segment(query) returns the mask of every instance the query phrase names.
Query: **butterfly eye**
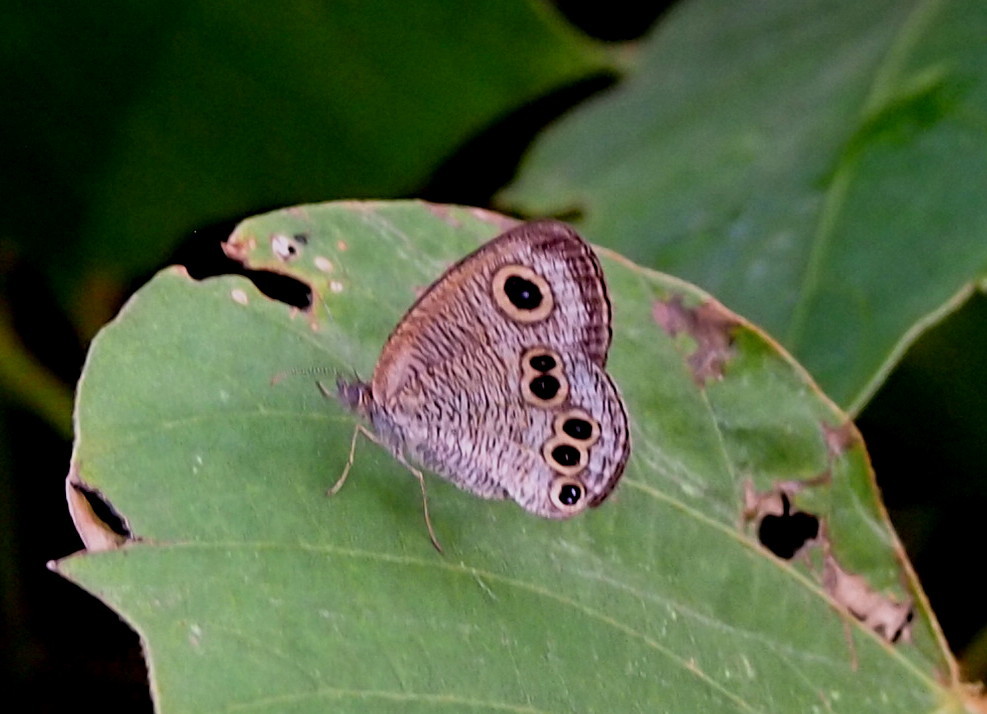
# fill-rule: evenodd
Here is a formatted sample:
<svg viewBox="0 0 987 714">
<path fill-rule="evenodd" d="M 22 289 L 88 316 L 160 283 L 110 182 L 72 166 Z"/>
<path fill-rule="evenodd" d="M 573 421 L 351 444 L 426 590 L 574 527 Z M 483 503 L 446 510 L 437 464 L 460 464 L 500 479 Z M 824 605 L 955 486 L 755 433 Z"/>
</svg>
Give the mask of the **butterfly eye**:
<svg viewBox="0 0 987 714">
<path fill-rule="evenodd" d="M 547 281 L 528 267 L 520 265 L 508 265 L 501 268 L 494 274 L 491 284 L 493 298 L 498 307 L 510 318 L 519 322 L 531 323 L 543 320 L 550 315 L 554 307 L 554 299 Z"/>
<path fill-rule="evenodd" d="M 570 515 L 583 510 L 585 503 L 585 489 L 582 483 L 577 479 L 560 475 L 553 481 L 550 487 L 550 500 L 554 506 L 566 515 Z"/>
</svg>

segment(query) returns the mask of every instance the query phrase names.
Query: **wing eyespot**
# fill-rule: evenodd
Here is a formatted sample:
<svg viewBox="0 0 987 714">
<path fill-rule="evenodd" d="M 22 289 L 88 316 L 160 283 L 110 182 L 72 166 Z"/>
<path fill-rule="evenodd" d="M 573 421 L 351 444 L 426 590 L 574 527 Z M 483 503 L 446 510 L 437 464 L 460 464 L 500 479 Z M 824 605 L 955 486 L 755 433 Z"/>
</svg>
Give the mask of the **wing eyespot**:
<svg viewBox="0 0 987 714">
<path fill-rule="evenodd" d="M 553 350 L 543 347 L 536 347 L 528 350 L 521 356 L 521 391 L 523 399 L 528 403 L 540 408 L 552 408 L 564 403 L 569 393 L 569 383 L 566 377 L 561 356 Z"/>
<path fill-rule="evenodd" d="M 585 509 L 588 502 L 585 486 L 579 479 L 567 476 L 558 476 L 552 482 L 549 489 L 550 500 L 553 506 L 564 515 L 573 515 Z"/>
<path fill-rule="evenodd" d="M 515 321 L 525 323 L 533 323 L 546 319 L 554 310 L 554 296 L 548 283 L 543 277 L 527 266 L 512 264 L 501 267 L 494 275 L 491 281 L 491 291 L 495 303 L 506 316 Z"/>
<path fill-rule="evenodd" d="M 545 442 L 542 448 L 542 456 L 548 466 L 557 473 L 564 475 L 573 476 L 581 471 L 588 465 L 589 455 L 587 447 L 583 444 L 573 440 L 565 434 L 555 434 Z"/>
<path fill-rule="evenodd" d="M 584 410 L 579 408 L 571 408 L 558 414 L 555 418 L 553 425 L 553 432 L 557 435 L 565 435 L 589 449 L 599 440 L 601 432 L 600 424 Z"/>
</svg>

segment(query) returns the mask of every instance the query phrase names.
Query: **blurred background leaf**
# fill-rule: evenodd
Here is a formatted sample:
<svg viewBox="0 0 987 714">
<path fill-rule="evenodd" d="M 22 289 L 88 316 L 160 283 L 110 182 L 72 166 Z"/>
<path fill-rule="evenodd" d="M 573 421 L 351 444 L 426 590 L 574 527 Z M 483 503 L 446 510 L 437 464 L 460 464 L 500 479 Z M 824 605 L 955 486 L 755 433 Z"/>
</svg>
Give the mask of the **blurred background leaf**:
<svg viewBox="0 0 987 714">
<path fill-rule="evenodd" d="M 2 120 L 9 164 L 31 170 L 29 175 L 9 171 L 4 187 L 11 210 L 5 212 L 4 233 L 40 261 L 71 306 L 94 282 L 127 280 L 166 259 L 179 237 L 199 227 L 272 206 L 334 196 L 401 195 L 416 190 L 456 148 L 496 119 L 551 90 L 608 67 L 607 54 L 556 16 L 549 6 L 521 0 L 475 6 L 468 12 L 443 2 L 410 3 L 294 0 L 274 6 L 258 2 L 140 2 L 112 0 L 100 5 L 6 6 L 6 45 L 0 59 L 8 69 L 3 93 L 16 99 Z M 58 236 L 58 251 L 51 251 L 51 239 Z"/>
<path fill-rule="evenodd" d="M 7 202 L 0 223 L 0 306 L 8 329 L 0 347 L 0 488 L 11 498 L 3 516 L 3 632 L 11 633 L 1 676 L 33 695 L 39 711 L 62 711 L 66 697 L 107 706 L 107 691 L 118 693 L 124 712 L 147 703 L 137 640 L 110 612 L 39 566 L 80 546 L 60 503 L 69 451 L 66 405 L 89 339 L 130 293 L 161 265 L 180 261 L 196 276 L 235 271 L 216 248 L 238 219 L 273 207 L 336 197 L 418 195 L 438 201 L 488 205 L 540 129 L 627 70 L 626 91 L 648 104 L 640 83 L 651 77 L 661 98 L 656 121 L 682 118 L 656 145 L 657 124 L 632 125 L 619 114 L 569 150 L 604 186 L 612 174 L 582 156 L 631 146 L 613 162 L 628 167 L 622 190 L 572 195 L 575 179 L 559 168 L 557 201 L 545 190 L 529 210 L 567 211 L 602 241 L 636 215 L 648 231 L 618 247 L 638 260 L 691 279 L 790 342 L 840 400 L 856 408 L 889 507 L 950 640 L 977 680 L 985 675 L 987 618 L 968 577 L 968 551 L 982 542 L 983 479 L 977 444 L 985 428 L 983 300 L 978 297 L 919 340 L 871 403 L 866 399 L 929 317 L 957 306 L 944 301 L 981 273 L 982 160 L 987 153 L 982 120 L 983 7 L 970 2 L 854 6 L 801 2 L 765 5 L 739 19 L 732 3 L 684 2 L 658 21 L 642 43 L 604 44 L 588 40 L 543 2 L 505 2 L 452 16 L 443 3 L 417 3 L 415 8 L 331 0 L 283 5 L 127 2 L 37 5 L 16 0 L 0 6 L 0 82 L 5 98 L 0 184 Z M 844 331 L 847 305 L 819 313 L 821 292 L 803 297 L 798 329 L 792 329 L 792 284 L 778 283 L 778 299 L 756 299 L 774 271 L 814 251 L 825 288 L 853 280 L 858 260 L 839 240 L 857 240 L 872 270 L 879 252 L 869 249 L 887 222 L 905 235 L 886 245 L 889 269 L 919 251 L 926 269 L 902 290 L 893 270 L 856 279 L 889 290 L 861 303 L 882 329 Z M 646 32 L 663 7 L 613 1 L 596 7 L 561 0 L 555 4 L 579 27 L 604 40 L 630 40 Z M 839 221 L 817 225 L 821 200 L 852 168 Z M 635 154 L 680 158 L 652 172 L 669 180 L 657 188 L 640 176 Z M 519 208 L 529 167 L 507 195 Z M 803 226 L 822 225 L 834 240 L 820 243 Z M 847 367 L 833 340 L 864 359 Z M 799 165 L 810 166 L 819 185 L 807 187 Z M 674 147 L 692 141 L 693 167 Z"/>
<path fill-rule="evenodd" d="M 983 148 L 987 105 L 987 5 L 977 0 L 943 3 L 776 1 L 756 4 L 698 0 L 680 4 L 641 47 L 638 64 L 622 84 L 573 112 L 537 140 L 516 182 L 503 194 L 510 205 L 532 214 L 571 212 L 586 230 L 630 257 L 694 281 L 777 336 L 841 405 L 857 414 L 927 322 L 957 307 L 987 271 L 987 154 Z"/>
</svg>

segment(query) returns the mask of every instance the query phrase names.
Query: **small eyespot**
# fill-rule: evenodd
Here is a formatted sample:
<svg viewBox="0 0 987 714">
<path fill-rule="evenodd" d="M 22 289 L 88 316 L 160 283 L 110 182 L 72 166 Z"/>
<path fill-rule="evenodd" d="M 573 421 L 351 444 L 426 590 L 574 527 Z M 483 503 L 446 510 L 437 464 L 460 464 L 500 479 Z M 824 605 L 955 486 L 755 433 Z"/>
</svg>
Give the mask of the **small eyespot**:
<svg viewBox="0 0 987 714">
<path fill-rule="evenodd" d="M 542 375 L 531 380 L 529 390 L 538 398 L 544 401 L 548 401 L 554 398 L 558 393 L 561 387 L 559 380 L 555 377 L 550 375 Z"/>
<path fill-rule="evenodd" d="M 561 441 L 570 441 L 587 450 L 600 439 L 600 428 L 599 423 L 585 411 L 579 408 L 570 408 L 558 414 L 555 418 L 553 425 L 553 431 L 557 436 L 564 435 L 569 438 L 562 438 Z"/>
<path fill-rule="evenodd" d="M 566 515 L 571 515 L 583 510 L 586 504 L 585 494 L 585 486 L 577 479 L 560 475 L 553 481 L 550 487 L 550 499 L 553 505 Z"/>
<path fill-rule="evenodd" d="M 583 444 L 572 441 L 569 436 L 556 434 L 547 440 L 542 447 L 542 456 L 547 466 L 557 473 L 567 476 L 575 476 L 587 466 L 589 459 L 589 453 Z"/>
<path fill-rule="evenodd" d="M 568 398 L 569 386 L 560 355 L 547 347 L 534 347 L 525 351 L 521 357 L 520 368 L 520 387 L 522 396 L 526 402 L 542 409 L 559 406 Z"/>
<path fill-rule="evenodd" d="M 551 355 L 542 353 L 543 354 L 536 354 L 529 359 L 528 363 L 532 369 L 538 372 L 545 373 L 551 371 L 557 366 L 557 362 Z"/>
<path fill-rule="evenodd" d="M 548 281 L 528 267 L 520 265 L 508 265 L 499 269 L 494 275 L 491 282 L 492 295 L 497 306 L 510 318 L 519 322 L 531 323 L 543 320 L 550 315 L 554 307 L 554 300 Z"/>
<path fill-rule="evenodd" d="M 581 455 L 578 449 L 570 445 L 563 444 L 555 447 L 551 452 L 552 459 L 557 463 L 565 467 L 571 467 L 579 464 Z"/>
<path fill-rule="evenodd" d="M 592 435 L 593 431 L 593 427 L 591 423 L 583 419 L 577 418 L 569 418 L 563 424 L 562 428 L 565 433 L 574 438 L 580 440 L 588 440 Z"/>
</svg>

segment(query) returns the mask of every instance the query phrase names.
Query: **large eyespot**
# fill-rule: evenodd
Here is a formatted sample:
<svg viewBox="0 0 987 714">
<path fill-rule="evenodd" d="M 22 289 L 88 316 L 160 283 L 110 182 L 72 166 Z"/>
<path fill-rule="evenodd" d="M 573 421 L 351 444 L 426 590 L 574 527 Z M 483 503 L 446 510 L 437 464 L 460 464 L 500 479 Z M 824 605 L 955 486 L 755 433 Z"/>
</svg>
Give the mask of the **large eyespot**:
<svg viewBox="0 0 987 714">
<path fill-rule="evenodd" d="M 568 398 L 569 386 L 563 367 L 562 358 L 554 351 L 544 347 L 536 347 L 528 350 L 521 356 L 521 393 L 526 402 L 541 408 L 548 408 L 560 405 Z"/>
<path fill-rule="evenodd" d="M 586 467 L 589 459 L 587 449 L 582 445 L 573 441 L 564 434 L 551 437 L 542 447 L 542 454 L 548 466 L 555 471 L 561 474 L 570 476 L 574 475 Z"/>
<path fill-rule="evenodd" d="M 520 265 L 508 265 L 501 268 L 494 274 L 491 284 L 492 293 L 496 304 L 508 317 L 517 321 L 527 323 L 540 321 L 548 317 L 554 308 L 554 297 L 546 280 L 528 267 Z"/>
<path fill-rule="evenodd" d="M 583 510 L 587 504 L 586 491 L 584 485 L 578 479 L 566 476 L 560 476 L 555 478 L 550 486 L 550 499 L 552 504 L 564 514 L 571 515 Z"/>
<path fill-rule="evenodd" d="M 556 415 L 553 425 L 553 430 L 556 435 L 565 434 L 575 441 L 584 443 L 587 449 L 599 440 L 600 432 L 599 423 L 582 409 L 574 408 Z"/>
</svg>

